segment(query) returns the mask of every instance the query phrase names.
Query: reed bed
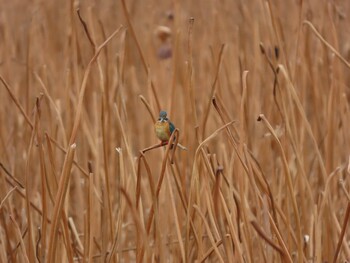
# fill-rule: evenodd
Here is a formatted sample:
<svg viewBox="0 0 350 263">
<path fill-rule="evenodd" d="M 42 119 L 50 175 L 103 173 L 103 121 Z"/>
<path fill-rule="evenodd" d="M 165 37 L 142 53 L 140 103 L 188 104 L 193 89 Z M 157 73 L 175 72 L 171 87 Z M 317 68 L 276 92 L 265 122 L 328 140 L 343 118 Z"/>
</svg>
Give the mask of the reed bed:
<svg viewBox="0 0 350 263">
<path fill-rule="evenodd" d="M 350 261 L 350 233 L 348 225 L 350 214 L 350 77 L 350 1 L 212 1 L 32 1 L 27 3 L 16 0 L 3 3 L 0 12 L 0 81 L 0 262 L 344 262 Z M 160 110 L 166 110 L 177 128 L 167 145 L 150 149 L 158 143 L 153 126 Z"/>
</svg>

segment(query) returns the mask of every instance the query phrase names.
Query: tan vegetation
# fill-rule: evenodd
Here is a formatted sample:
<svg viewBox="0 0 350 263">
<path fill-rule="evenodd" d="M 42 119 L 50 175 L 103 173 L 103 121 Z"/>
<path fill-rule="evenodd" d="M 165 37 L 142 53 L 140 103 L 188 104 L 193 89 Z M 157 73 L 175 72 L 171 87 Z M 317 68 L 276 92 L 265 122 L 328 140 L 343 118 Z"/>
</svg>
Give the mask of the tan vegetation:
<svg viewBox="0 0 350 263">
<path fill-rule="evenodd" d="M 350 144 L 350 26 L 350 1 L 228 1 L 124 1 L 15 1 L 2 2 L 0 13 L 0 225 L 0 262 L 344 262 L 350 260 L 349 201 L 350 168 L 349 164 Z M 185 146 L 188 151 L 168 145 L 141 152 L 158 143 L 153 126 L 160 109 L 165 110 L 178 129 L 170 140 Z"/>
</svg>

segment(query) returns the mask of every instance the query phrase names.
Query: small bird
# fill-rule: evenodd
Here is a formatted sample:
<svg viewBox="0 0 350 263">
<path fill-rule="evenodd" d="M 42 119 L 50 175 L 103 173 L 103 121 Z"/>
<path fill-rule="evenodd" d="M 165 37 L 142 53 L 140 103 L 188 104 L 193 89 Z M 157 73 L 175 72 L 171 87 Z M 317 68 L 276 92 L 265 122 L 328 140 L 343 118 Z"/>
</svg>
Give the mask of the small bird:
<svg viewBox="0 0 350 263">
<path fill-rule="evenodd" d="M 155 128 L 155 132 L 157 137 L 164 143 L 169 141 L 171 135 L 175 129 L 175 127 L 173 123 L 167 118 L 167 112 L 162 110 L 161 110 L 159 114 L 159 117 L 157 121 L 154 126 Z"/>
</svg>

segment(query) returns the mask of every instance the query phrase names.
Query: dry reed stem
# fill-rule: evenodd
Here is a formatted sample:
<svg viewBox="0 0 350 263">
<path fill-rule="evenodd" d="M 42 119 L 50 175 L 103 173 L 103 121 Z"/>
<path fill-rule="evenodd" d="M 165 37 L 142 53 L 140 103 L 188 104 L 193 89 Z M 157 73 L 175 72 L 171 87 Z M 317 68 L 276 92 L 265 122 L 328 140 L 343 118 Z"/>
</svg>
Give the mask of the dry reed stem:
<svg viewBox="0 0 350 263">
<path fill-rule="evenodd" d="M 148 112 L 152 120 L 152 123 L 155 123 L 156 122 L 156 118 L 152 110 L 150 105 L 144 97 L 145 96 L 139 95 L 139 97 L 140 99 L 147 109 Z"/>
<path fill-rule="evenodd" d="M 143 252 L 147 243 L 147 234 L 144 229 L 141 222 L 140 221 L 137 211 L 133 205 L 129 196 L 125 190 L 123 188 L 119 187 L 119 191 L 121 192 L 125 199 L 128 206 L 131 210 L 133 219 L 137 228 L 136 232 L 138 236 L 138 244 L 136 262 L 142 262 Z"/>
<path fill-rule="evenodd" d="M 14 187 L 9 191 L 8 192 L 3 199 L 0 204 L 0 212 L 5 202 L 16 189 L 17 191 L 17 186 Z"/>
<path fill-rule="evenodd" d="M 205 217 L 198 206 L 197 205 L 193 205 L 194 210 L 195 209 L 202 219 L 209 237 L 211 243 L 215 253 L 217 256 L 219 260 L 219 261 L 223 263 L 224 261 L 219 251 L 217 246 L 216 245 L 216 241 L 215 243 L 214 237 L 206 220 L 205 221 Z"/>
<path fill-rule="evenodd" d="M 204 138 L 205 130 L 206 130 L 206 126 L 208 119 L 211 106 L 211 101 L 212 99 L 215 95 L 217 87 L 217 83 L 219 78 L 219 74 L 222 63 L 222 60 L 225 46 L 226 45 L 222 44 L 219 52 L 218 59 L 218 60 L 216 64 L 214 78 L 213 82 L 211 86 L 211 90 L 208 105 L 204 113 L 204 118 L 202 126 L 202 138 Z"/>
<path fill-rule="evenodd" d="M 130 165 L 132 168 L 133 173 L 134 177 L 133 177 L 135 181 L 137 176 L 136 173 L 136 168 L 135 170 L 133 159 L 134 159 L 131 151 L 130 146 L 128 142 L 128 137 L 127 137 L 125 129 L 123 123 L 122 123 L 118 107 L 116 103 L 114 103 L 114 107 L 118 123 L 122 134 L 122 138 L 126 148 L 128 157 L 129 159 Z"/>
<path fill-rule="evenodd" d="M 119 211 L 116 224 L 117 226 L 115 235 L 113 243 L 111 249 L 110 256 L 108 262 L 109 263 L 114 259 L 114 254 L 118 247 L 118 242 L 120 238 L 121 234 L 120 235 L 122 224 L 122 223 L 124 204 L 123 200 L 119 194 L 118 199 Z M 121 177 L 126 173 L 124 173 L 123 156 L 122 151 L 120 148 L 116 148 L 116 152 L 118 153 L 119 159 L 120 169 L 120 173 Z M 116 184 L 122 187 L 125 187 L 124 178 L 119 178 L 119 180 Z"/>
<path fill-rule="evenodd" d="M 70 217 L 68 220 L 70 228 L 72 232 L 72 234 L 75 238 L 75 242 L 76 241 L 78 245 L 80 250 L 83 251 L 84 251 L 84 248 L 80 239 L 79 236 L 78 232 L 75 225 L 74 220 Z"/>
<path fill-rule="evenodd" d="M 57 193 L 58 185 L 58 181 L 56 173 L 55 174 L 56 167 L 53 155 L 52 145 L 48 136 L 45 132 L 46 142 L 47 142 L 48 154 L 50 162 L 51 168 L 52 176 L 46 176 L 46 185 L 48 194 L 52 204 L 54 205 L 55 203 L 55 197 Z M 63 209 L 62 214 L 61 226 L 63 230 L 63 236 L 65 243 L 65 248 L 66 248 L 69 261 L 72 262 L 73 260 L 73 254 L 72 249 L 70 245 L 71 244 L 69 230 L 68 231 L 69 225 L 68 227 L 69 220 L 67 216 L 65 211 Z"/>
<path fill-rule="evenodd" d="M 179 30 L 176 32 L 175 41 L 174 53 L 173 58 L 174 56 L 173 63 L 172 83 L 171 88 L 171 95 L 169 99 L 169 103 L 168 103 L 170 111 L 170 116 L 172 116 L 174 112 L 174 108 L 175 100 L 177 96 L 176 91 L 177 91 L 176 86 L 176 81 L 179 74 L 177 65 L 179 64 L 179 52 L 180 54 L 179 48 L 180 36 L 180 32 Z"/>
<path fill-rule="evenodd" d="M 109 222 L 111 234 L 111 240 L 114 236 L 113 217 L 112 207 L 110 183 L 108 165 L 107 140 L 106 123 L 104 111 L 104 107 L 107 102 L 106 101 L 102 101 L 101 120 L 102 131 L 103 151 L 103 156 L 105 175 L 105 182 L 107 193 L 108 210 L 109 214 Z"/>
<path fill-rule="evenodd" d="M 21 189 L 25 189 L 25 188 L 21 182 L 12 175 L 0 161 L 0 166 L 4 171 L 9 178 L 11 178 L 11 180 L 15 182 Z"/>
<path fill-rule="evenodd" d="M 86 261 L 91 262 L 92 262 L 93 239 L 93 232 L 95 224 L 93 209 L 94 209 L 93 196 L 93 184 L 94 186 L 93 179 L 93 174 L 91 170 L 88 185 L 88 195 L 87 202 L 88 200 L 87 209 L 87 213 L 86 213 L 88 217 L 87 224 L 88 229 L 87 234 L 88 234 L 86 238 L 88 244 L 86 247 L 86 254 L 88 257 Z"/>
<path fill-rule="evenodd" d="M 9 93 L 9 94 L 24 117 L 28 125 L 29 125 L 33 130 L 34 126 L 32 122 L 24 111 L 23 107 L 21 105 L 18 100 L 12 92 L 9 86 L 6 82 L 2 77 L 0 74 L 0 79 L 6 88 Z M 65 153 L 67 153 L 67 152 L 64 148 L 60 146 L 60 144 L 46 133 L 46 137 L 50 139 L 51 141 L 55 143 L 55 144 L 59 149 Z M 74 161 L 74 164 L 78 167 L 80 171 L 82 171 L 84 175 L 88 176 L 88 173 L 86 172 Z M 20 182 L 16 180 L 12 175 L 11 178 L 15 180 L 22 188 L 24 188 L 20 183 Z M 0 162 L 1 167 L 4 169 L 5 169 L 3 165 Z M 9 173 L 6 174 L 10 175 Z"/>
<path fill-rule="evenodd" d="M 280 244 L 281 248 L 283 251 L 283 256 L 284 260 L 289 262 L 293 262 L 292 258 L 286 246 L 286 244 L 280 231 L 277 227 L 274 221 L 275 219 L 272 218 L 270 214 L 269 213 L 270 222 L 274 232 Z"/>
<path fill-rule="evenodd" d="M 175 129 L 168 141 L 164 157 L 162 161 L 161 172 L 156 185 L 155 192 L 154 200 L 158 202 L 158 198 L 161 188 L 165 174 L 165 170 L 167 161 L 171 146 L 172 146 L 174 141 L 177 136 L 177 140 L 179 136 L 179 130 Z M 154 202 L 150 210 L 150 214 L 147 221 L 146 228 L 147 233 L 151 232 L 150 231 L 154 215 L 154 210 L 156 205 Z"/>
<path fill-rule="evenodd" d="M 101 106 L 101 118 L 103 149 L 103 154 L 105 182 L 107 191 L 107 201 L 108 205 L 110 233 L 111 239 L 114 237 L 113 216 L 112 207 L 110 185 L 109 173 L 107 155 L 107 141 L 106 137 L 107 137 L 106 125 L 106 121 L 105 119 L 109 120 L 109 111 L 105 111 L 106 106 L 108 103 L 108 91 L 106 87 L 102 68 L 99 57 L 97 57 L 96 61 L 98 68 L 100 83 L 100 88 L 103 95 Z M 95 52 L 96 50 L 96 46 L 89 32 L 87 25 L 79 14 L 79 18 L 83 25 L 84 25 L 84 29 Z M 103 26 L 100 22 L 101 29 L 104 34 Z M 89 258 L 91 259 L 91 255 Z M 92 244 L 92 239 L 91 242 Z"/>
<path fill-rule="evenodd" d="M 62 135 L 64 148 L 67 144 L 67 137 L 64 126 L 61 114 L 59 111 L 59 110 L 53 99 L 50 95 L 43 81 L 40 76 L 36 73 L 34 73 L 34 74 L 41 86 L 44 92 L 45 96 L 49 99 L 50 103 L 54 109 L 56 113 L 59 123 Z"/>
<path fill-rule="evenodd" d="M 347 68 L 350 68 L 350 63 L 341 55 L 340 54 L 332 45 L 327 42 L 317 30 L 314 26 L 310 21 L 305 20 L 303 23 L 304 24 L 310 27 L 315 34 L 327 48 L 331 50 L 340 60 Z"/>
<path fill-rule="evenodd" d="M 220 128 L 218 129 L 204 140 L 200 144 L 196 150 L 194 160 L 194 164 L 192 169 L 192 173 L 190 189 L 190 193 L 187 210 L 187 217 L 186 236 L 185 247 L 188 247 L 189 243 L 190 228 L 190 224 L 192 215 L 192 211 L 191 211 L 195 201 L 194 198 L 194 194 L 198 195 L 196 187 L 198 186 L 199 175 L 198 174 L 198 168 L 197 164 L 199 157 L 199 153 L 202 153 L 202 147 L 209 141 L 218 135 L 220 131 L 224 129 L 228 126 L 233 124 L 234 122 L 235 121 L 231 121 Z M 186 254 L 186 259 L 187 261 L 189 256 L 189 252 L 187 249 Z"/>
<path fill-rule="evenodd" d="M 313 133 L 309 122 L 307 119 L 305 112 L 296 92 L 294 86 L 291 82 L 284 67 L 281 65 L 279 65 L 279 68 L 288 82 L 288 83 L 287 87 L 289 92 L 291 92 L 292 97 L 302 118 L 305 125 L 307 131 L 312 140 L 318 159 L 322 174 L 324 180 L 326 180 L 327 176 L 327 174 L 324 163 L 320 151 Z"/>
<path fill-rule="evenodd" d="M 120 32 L 123 27 L 121 26 L 113 32 L 96 50 L 95 53 L 89 62 L 85 70 L 84 75 L 80 89 L 80 91 L 77 104 L 76 113 L 70 138 L 69 143 L 70 145 L 73 144 L 76 139 L 76 137 L 78 129 L 80 122 L 81 116 L 83 109 L 83 102 L 88 79 L 91 69 L 92 65 L 97 59 L 100 53 L 105 46 Z"/>
<path fill-rule="evenodd" d="M 277 105 L 284 123 L 287 133 L 291 142 L 290 142 L 293 150 L 295 154 L 297 162 L 297 166 L 298 165 L 305 183 L 309 191 L 307 191 L 307 192 L 312 203 L 314 203 L 314 199 L 309 181 L 306 175 L 301 154 L 301 149 L 298 149 L 296 141 L 297 141 L 297 137 L 295 129 L 293 131 L 292 128 L 297 126 L 296 125 L 295 120 L 295 115 L 291 109 L 291 114 L 288 113 L 287 106 L 284 100 L 283 100 L 283 94 L 281 94 L 282 99 L 281 99 L 283 111 L 280 108 L 279 104 L 278 104 L 276 96 L 274 96 L 274 98 L 276 105 Z M 289 107 L 293 104 L 290 92 L 287 89 L 287 96 L 284 96 L 288 98 L 289 100 Z M 278 87 L 281 93 L 281 91 L 278 83 L 275 87 Z M 277 68 L 277 72 L 279 72 L 280 71 L 278 66 Z"/>
<path fill-rule="evenodd" d="M 285 255 L 281 247 L 280 247 L 271 240 L 264 232 L 259 226 L 256 221 L 251 221 L 252 226 L 253 226 L 256 231 L 260 236 L 262 238 L 272 247 L 279 252 L 282 256 L 283 259 Z"/>
<path fill-rule="evenodd" d="M 6 178 L 7 179 L 6 182 L 14 188 L 15 188 L 16 192 L 20 194 L 19 195 L 24 199 L 27 199 L 27 193 L 20 189 L 16 186 L 10 181 Z M 40 215 L 42 215 L 42 210 L 35 204 L 31 201 L 30 202 L 30 206 Z M 52 222 L 51 221 L 48 217 L 47 220 L 48 222 Z"/>
<path fill-rule="evenodd" d="M 83 26 L 85 32 L 92 47 L 93 47 L 93 50 L 95 53 L 96 49 L 96 45 L 88 29 L 88 27 L 86 23 L 82 17 L 80 11 L 79 7 L 76 11 L 78 15 L 79 19 Z"/>
<path fill-rule="evenodd" d="M 215 244 L 215 246 L 211 247 L 203 256 L 198 262 L 205 262 L 210 255 L 214 252 L 215 248 L 219 247 L 223 242 L 222 240 L 218 240 Z"/>
<path fill-rule="evenodd" d="M 196 138 L 199 145 L 200 142 L 199 125 L 196 107 L 195 95 L 194 91 L 193 82 L 193 60 L 192 41 L 193 43 L 192 37 L 192 33 L 195 19 L 192 16 L 188 21 L 188 34 L 187 49 L 188 55 L 187 68 L 187 78 L 186 85 L 188 94 L 190 99 L 192 114 L 192 119 L 195 130 Z"/>
<path fill-rule="evenodd" d="M 151 194 L 152 196 L 156 196 L 155 185 L 154 180 L 152 176 L 151 168 L 148 163 L 146 158 L 143 154 L 142 159 L 143 161 L 147 172 L 149 183 Z"/>
<path fill-rule="evenodd" d="M 55 144 L 55 145 L 60 151 L 66 155 L 69 152 L 63 148 L 56 140 L 51 137 L 46 133 L 46 138 Z M 83 175 L 87 178 L 89 176 L 87 171 L 80 166 L 82 165 L 80 165 L 74 160 L 73 159 L 73 163 Z"/>
<path fill-rule="evenodd" d="M 57 239 L 58 223 L 61 218 L 61 212 L 66 195 L 69 182 L 69 179 L 71 172 L 72 165 L 76 147 L 76 144 L 72 144 L 69 148 L 66 156 L 62 171 L 62 174 L 60 178 L 59 187 L 55 199 L 55 203 L 50 232 L 49 240 L 48 253 L 47 257 L 49 262 L 53 262 L 55 256 L 55 252 Z"/>
<path fill-rule="evenodd" d="M 11 215 L 9 217 L 13 224 L 14 225 L 17 236 L 17 237 L 19 240 L 21 249 L 23 254 L 23 259 L 24 257 L 25 262 L 29 263 L 30 262 L 28 257 L 26 251 L 23 239 L 19 228 L 18 225 Z"/>
<path fill-rule="evenodd" d="M 178 218 L 178 214 L 176 210 L 176 203 L 175 201 L 171 183 L 170 180 L 170 179 L 167 175 L 166 179 L 167 183 L 167 189 L 168 187 L 171 203 L 172 211 L 174 215 L 175 220 L 175 224 L 177 237 L 179 243 L 181 255 L 182 262 L 185 262 L 185 252 L 183 240 L 182 241 L 181 228 L 180 223 Z"/>
<path fill-rule="evenodd" d="M 257 179 L 256 179 L 259 184 L 259 186 L 264 189 L 263 190 L 269 197 L 271 203 L 271 207 L 273 214 L 274 221 L 278 229 L 279 229 L 278 219 L 277 218 L 277 214 L 275 206 L 275 202 L 272 193 L 270 185 L 267 180 L 265 175 L 259 163 L 256 158 L 251 151 L 248 150 L 246 145 L 244 145 L 244 152 L 247 157 L 249 152 L 250 159 L 251 157 L 257 167 L 253 166 L 252 165 L 252 169 L 253 169 Z M 258 176 L 260 172 L 261 176 Z"/>
<path fill-rule="evenodd" d="M 235 139 L 232 132 L 229 127 L 228 125 L 226 128 L 226 130 L 228 135 L 230 139 L 230 141 L 239 159 L 241 164 L 246 172 L 248 173 L 248 168 L 244 161 L 243 160 L 243 156 L 242 158 L 241 153 L 238 148 L 238 144 Z M 218 103 L 217 105 L 217 100 L 214 96 L 214 98 L 212 98 L 212 102 L 219 115 L 223 124 L 226 120 L 224 119 L 221 108 L 220 109 Z"/>
<path fill-rule="evenodd" d="M 211 224 L 213 235 L 214 238 L 218 240 L 220 239 L 220 235 L 218 227 L 218 223 L 220 223 L 214 218 L 217 218 L 217 213 L 215 216 L 214 214 L 213 207 L 215 206 L 213 202 L 219 198 L 215 199 L 212 196 L 212 194 L 209 194 L 205 196 L 206 208 L 207 209 L 206 213 Z M 203 188 L 208 190 L 208 193 L 211 193 L 211 189 L 210 188 L 206 181 L 205 187 Z M 216 190 L 218 190 L 217 188 Z M 212 198 L 209 198 L 210 197 Z"/>
<path fill-rule="evenodd" d="M 34 110 L 34 123 L 33 128 L 31 133 L 31 137 L 28 149 L 28 155 L 26 160 L 25 173 L 25 177 L 26 199 L 25 197 L 26 205 L 26 212 L 28 228 L 28 258 L 31 263 L 35 260 L 34 237 L 32 219 L 30 201 L 31 194 L 30 189 L 32 188 L 28 185 L 31 180 L 29 178 L 29 165 L 31 162 L 32 151 L 38 124 L 38 112 L 36 107 Z M 43 216 L 45 215 L 42 211 Z M 38 102 L 38 97 L 37 99 L 37 104 Z"/>
<path fill-rule="evenodd" d="M 283 162 L 284 169 L 284 173 L 287 181 L 287 188 L 292 202 L 294 215 L 296 224 L 297 232 L 298 240 L 297 238 L 298 254 L 298 261 L 302 261 L 303 257 L 302 242 L 302 236 L 300 220 L 300 212 L 299 212 L 297 203 L 296 198 L 294 194 L 294 188 L 286 157 L 283 147 L 274 130 L 268 121 L 263 114 L 260 114 L 258 120 L 259 121 L 263 121 L 266 126 L 277 142 L 278 143 L 282 158 Z"/>
<path fill-rule="evenodd" d="M 41 190 L 42 196 L 41 200 L 42 206 L 42 219 L 40 231 L 40 236 L 43 238 L 40 238 L 42 246 L 41 247 L 41 255 L 39 255 L 37 250 L 36 258 L 41 258 L 40 262 L 41 261 L 45 261 L 46 242 L 47 232 L 47 219 L 46 221 L 48 207 L 47 209 L 47 193 L 46 195 L 47 189 L 47 177 L 45 163 L 43 144 L 41 126 L 41 110 L 40 101 L 41 100 L 37 99 L 36 104 L 36 109 L 38 118 L 38 122 L 36 128 L 36 137 L 39 150 L 40 171 L 41 181 Z"/>
<path fill-rule="evenodd" d="M 11 90 L 10 86 L 7 83 L 4 78 L 0 75 L 0 79 L 3 84 L 7 90 L 12 100 L 13 100 L 17 107 L 20 111 L 23 116 L 28 124 L 29 124 L 32 129 L 33 129 L 34 125 L 32 123 L 30 119 L 25 112 L 25 111 L 21 105 L 19 101 Z"/>
<path fill-rule="evenodd" d="M 228 207 L 222 195 L 220 195 L 220 197 L 225 216 L 227 220 L 228 224 L 228 227 L 230 231 L 230 236 L 234 245 L 234 252 L 236 260 L 241 263 L 245 262 L 245 260 L 243 256 L 243 251 L 240 245 L 239 233 L 237 233 L 237 231 L 233 222 L 232 221 L 230 212 Z M 234 193 L 235 197 L 236 198 L 237 198 L 239 203 L 241 203 L 239 199 L 239 195 L 236 193 Z"/>
<path fill-rule="evenodd" d="M 263 54 L 269 65 L 274 75 L 273 90 L 273 94 L 274 102 L 276 105 L 279 112 L 283 119 L 283 115 L 280 106 L 276 97 L 277 90 L 278 84 L 278 78 L 277 78 L 279 70 L 278 71 L 278 67 L 275 66 L 271 59 L 266 52 L 264 45 L 260 41 L 259 45 L 261 53 Z"/>
<path fill-rule="evenodd" d="M 135 32 L 134 29 L 130 16 L 125 3 L 125 0 L 121 0 L 123 11 L 123 12 L 125 16 L 132 36 L 136 44 L 136 46 L 142 62 L 142 64 L 147 75 L 150 77 L 149 70 L 149 65 L 147 64 L 140 45 Z M 152 93 L 154 97 L 156 104 L 158 112 L 159 111 L 161 110 L 161 107 L 157 93 L 156 93 L 154 84 L 152 80 L 150 81 Z"/>
<path fill-rule="evenodd" d="M 182 205 L 185 211 L 186 211 L 187 206 L 187 202 L 188 198 L 187 197 L 186 190 L 181 181 L 181 178 L 178 178 L 182 175 L 180 175 L 180 171 L 178 169 L 175 171 L 174 167 L 170 165 L 170 167 L 172 174 L 174 178 L 181 202 Z M 175 167 L 177 163 L 175 161 Z"/>
<path fill-rule="evenodd" d="M 271 20 L 271 24 L 274 36 L 274 37 L 273 41 L 277 41 L 278 48 L 280 49 L 281 57 L 284 61 L 284 63 L 283 63 L 286 67 L 288 72 L 291 72 L 290 67 L 290 63 L 288 63 L 286 51 L 285 51 L 283 43 L 283 37 L 282 32 L 280 29 L 280 21 L 277 15 L 271 0 L 269 0 L 265 2 L 266 7 L 265 7 L 269 17 Z"/>
<path fill-rule="evenodd" d="M 340 251 L 340 250 L 343 240 L 347 226 L 349 222 L 350 214 L 350 202 L 348 202 L 347 208 L 345 214 L 343 223 L 342 228 L 337 246 L 336 251 L 334 255 L 333 263 L 336 263 L 337 261 L 338 255 Z"/>
</svg>

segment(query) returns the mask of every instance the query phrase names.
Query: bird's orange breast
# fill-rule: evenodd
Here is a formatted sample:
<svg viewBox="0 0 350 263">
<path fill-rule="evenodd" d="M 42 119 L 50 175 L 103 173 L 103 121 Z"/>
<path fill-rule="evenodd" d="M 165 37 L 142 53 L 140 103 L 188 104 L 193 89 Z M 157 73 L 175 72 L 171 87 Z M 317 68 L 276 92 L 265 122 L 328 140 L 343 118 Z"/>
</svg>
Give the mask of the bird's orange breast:
<svg viewBox="0 0 350 263">
<path fill-rule="evenodd" d="M 169 123 L 167 122 L 163 122 L 157 121 L 155 124 L 155 132 L 157 137 L 162 141 L 168 141 L 170 137 L 171 134 L 170 133 Z"/>
</svg>

